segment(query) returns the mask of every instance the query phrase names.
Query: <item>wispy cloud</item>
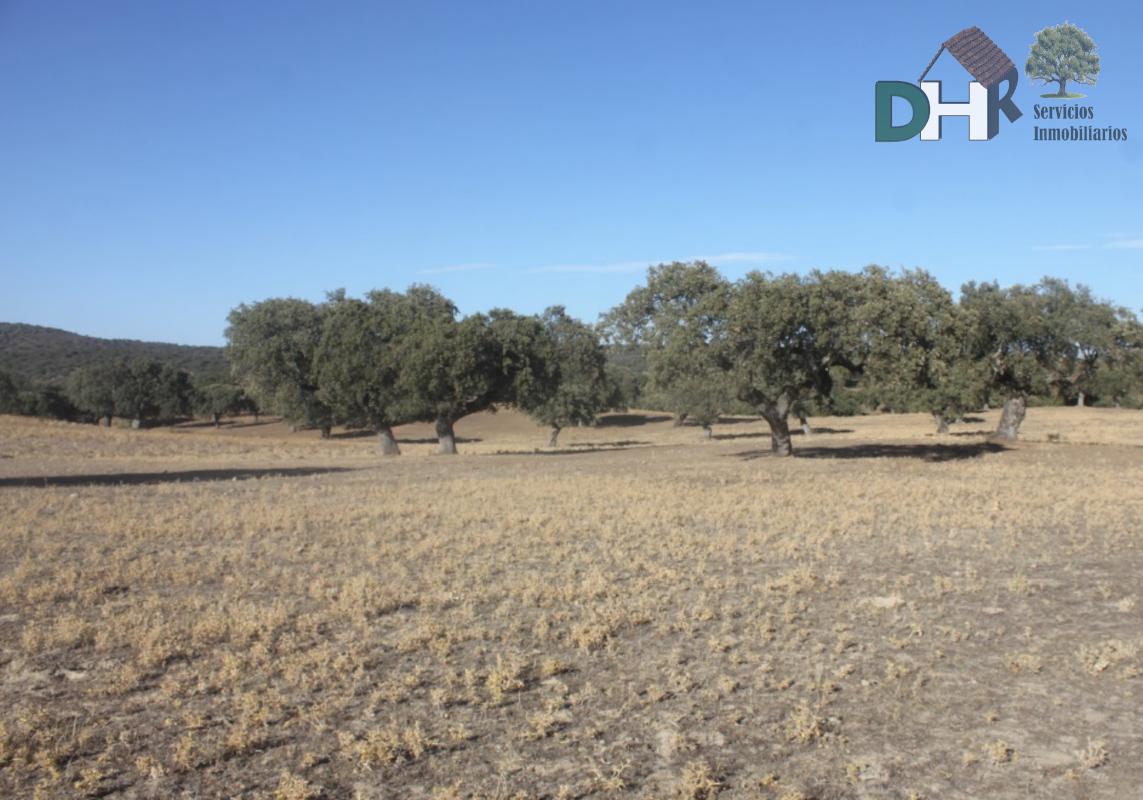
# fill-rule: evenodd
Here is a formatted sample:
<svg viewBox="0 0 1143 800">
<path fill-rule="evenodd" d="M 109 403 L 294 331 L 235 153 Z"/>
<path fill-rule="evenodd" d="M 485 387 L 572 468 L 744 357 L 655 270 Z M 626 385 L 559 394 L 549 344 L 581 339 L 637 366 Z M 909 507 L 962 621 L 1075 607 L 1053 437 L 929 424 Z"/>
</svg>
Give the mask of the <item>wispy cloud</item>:
<svg viewBox="0 0 1143 800">
<path fill-rule="evenodd" d="M 573 264 L 551 265 L 533 268 L 525 271 L 529 273 L 625 273 L 642 271 L 652 264 L 660 262 L 653 260 L 643 260 L 639 261 L 619 262 L 607 264 Z"/>
<path fill-rule="evenodd" d="M 665 259 L 659 258 L 597 264 L 568 264 L 550 265 L 528 269 L 527 273 L 600 273 L 609 274 L 641 272 L 652 265 L 668 262 L 676 259 Z M 706 261 L 716 265 L 723 264 L 759 264 L 787 260 L 791 257 L 784 254 L 756 251 L 741 251 L 709 255 L 691 256 L 676 260 L 687 261 Z"/>
<path fill-rule="evenodd" d="M 747 251 L 743 252 L 731 252 L 719 254 L 694 257 L 690 260 L 703 260 L 715 263 L 764 263 L 789 260 L 790 256 L 785 254 L 755 251 Z"/>
<path fill-rule="evenodd" d="M 1122 234 L 1118 234 L 1111 241 L 1107 241 L 1101 244 L 1084 244 L 1076 243 L 1033 245 L 1031 250 L 1045 252 L 1057 252 L 1085 250 L 1094 248 L 1109 249 L 1143 249 L 1143 238 L 1129 238 Z"/>
<path fill-rule="evenodd" d="M 1112 249 L 1143 249 L 1143 238 L 1137 238 L 1135 239 L 1121 239 L 1107 243 L 1104 247 Z"/>
<path fill-rule="evenodd" d="M 1089 249 L 1091 245 L 1083 244 L 1052 244 L 1048 245 L 1035 245 L 1031 248 L 1035 251 L 1059 252 L 1066 251 L 1072 251 Z"/>
<path fill-rule="evenodd" d="M 429 275 L 455 273 L 482 270 L 486 270 L 495 268 L 495 264 L 485 263 L 471 263 L 467 264 L 462 264 L 423 269 L 419 270 L 419 274 Z"/>
</svg>

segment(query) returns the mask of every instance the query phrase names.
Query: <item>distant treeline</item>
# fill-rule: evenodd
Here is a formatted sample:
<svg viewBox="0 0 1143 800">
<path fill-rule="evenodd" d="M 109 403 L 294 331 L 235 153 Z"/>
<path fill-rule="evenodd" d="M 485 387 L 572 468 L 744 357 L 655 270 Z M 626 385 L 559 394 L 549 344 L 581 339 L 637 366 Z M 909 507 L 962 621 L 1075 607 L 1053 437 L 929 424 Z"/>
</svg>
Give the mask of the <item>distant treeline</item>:
<svg viewBox="0 0 1143 800">
<path fill-rule="evenodd" d="M 160 420 L 173 422 L 197 415 L 210 418 L 218 425 L 222 416 L 245 413 L 258 414 L 259 408 L 237 383 L 226 380 L 217 382 L 210 377 L 195 381 L 189 373 L 158 361 L 148 360 L 120 360 L 74 369 L 63 385 L 31 383 L 0 371 L 0 413 L 28 415 L 61 420 L 97 422 L 110 426 L 116 417 L 130 421 L 133 427 Z"/>
<path fill-rule="evenodd" d="M 0 323 L 0 370 L 34 384 L 62 386 L 74 369 L 129 361 L 155 361 L 184 371 L 205 380 L 226 380 L 230 372 L 222 347 L 181 345 L 164 343 L 91 337 L 53 328 L 19 323 Z"/>
<path fill-rule="evenodd" d="M 334 291 L 321 303 L 278 297 L 235 308 L 228 319 L 225 373 L 210 365 L 195 373 L 166 359 L 119 359 L 73 368 L 61 386 L 0 377 L 0 411 L 67 418 L 148 420 L 197 414 L 211 417 L 262 410 L 327 434 L 337 424 L 376 431 L 383 453 L 399 453 L 392 427 L 415 421 L 434 422 L 442 452 L 455 452 L 454 423 L 470 413 L 505 405 L 515 406 L 551 429 L 552 447 L 562 427 L 591 423 L 600 412 L 628 406 L 667 410 L 707 431 L 722 413 L 758 414 L 769 423 L 773 451 L 790 454 L 789 417 L 796 417 L 808 431 L 808 416 L 883 411 L 930 411 L 939 430 L 965 414 L 991 405 L 1005 407 L 997 434 L 1015 439 L 1028 404 L 1143 405 L 1143 331 L 1134 313 L 1093 297 L 1088 289 L 1049 277 L 1031 286 L 968 283 L 956 299 L 925 271 L 812 272 L 805 276 L 752 273 L 733 283 L 702 261 L 652 266 L 645 281 L 593 326 L 574 320 L 558 305 L 532 317 L 501 309 L 460 318 L 453 303 L 433 288 L 414 284 L 404 293 L 378 289 L 359 299 Z"/>
<path fill-rule="evenodd" d="M 209 416 L 253 410 L 253 403 L 233 381 L 223 347 L 195 346 L 128 340 L 101 339 L 52 328 L 16 323 L 0 323 L 0 413 L 11 413 L 74 421 L 102 421 L 107 424 L 116 416 L 141 424 L 146 421 L 184 419 L 195 414 Z"/>
</svg>

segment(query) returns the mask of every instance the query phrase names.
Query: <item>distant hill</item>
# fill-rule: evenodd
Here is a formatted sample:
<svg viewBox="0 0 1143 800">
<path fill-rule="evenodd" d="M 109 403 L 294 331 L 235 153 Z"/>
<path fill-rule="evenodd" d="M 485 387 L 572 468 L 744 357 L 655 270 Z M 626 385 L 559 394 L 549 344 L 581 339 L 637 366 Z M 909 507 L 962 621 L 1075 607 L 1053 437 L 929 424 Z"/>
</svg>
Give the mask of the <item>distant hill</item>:
<svg viewBox="0 0 1143 800">
<path fill-rule="evenodd" d="M 184 345 L 121 339 L 106 339 L 81 335 L 59 329 L 20 323 L 0 323 L 0 371 L 37 383 L 63 383 L 71 371 L 79 367 L 123 359 L 132 360 L 156 360 L 201 377 L 214 374 L 223 375 L 229 373 L 222 347 Z"/>
</svg>

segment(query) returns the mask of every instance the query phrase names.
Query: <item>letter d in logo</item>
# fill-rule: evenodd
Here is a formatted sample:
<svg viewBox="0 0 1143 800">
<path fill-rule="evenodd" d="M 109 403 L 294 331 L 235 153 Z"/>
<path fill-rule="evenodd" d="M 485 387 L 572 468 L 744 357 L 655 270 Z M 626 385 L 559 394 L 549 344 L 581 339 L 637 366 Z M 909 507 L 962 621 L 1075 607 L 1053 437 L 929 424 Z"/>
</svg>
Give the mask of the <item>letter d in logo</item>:
<svg viewBox="0 0 1143 800">
<path fill-rule="evenodd" d="M 908 140 L 920 133 L 930 117 L 930 103 L 924 92 L 916 85 L 900 81 L 878 81 L 875 86 L 875 141 L 880 142 L 896 142 Z M 899 126 L 893 126 L 893 97 L 898 97 L 908 102 L 912 110 L 912 118 L 906 123 Z"/>
</svg>

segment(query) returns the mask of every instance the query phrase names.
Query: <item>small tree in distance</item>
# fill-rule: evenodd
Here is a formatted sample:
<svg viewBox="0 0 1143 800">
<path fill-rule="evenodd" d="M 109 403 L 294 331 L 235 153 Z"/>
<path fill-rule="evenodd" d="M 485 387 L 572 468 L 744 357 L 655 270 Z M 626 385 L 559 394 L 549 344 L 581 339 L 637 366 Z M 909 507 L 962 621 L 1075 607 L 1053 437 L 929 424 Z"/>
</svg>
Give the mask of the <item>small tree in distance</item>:
<svg viewBox="0 0 1143 800">
<path fill-rule="evenodd" d="M 102 364 L 76 369 L 68 376 L 66 391 L 69 399 L 80 411 L 95 418 L 98 423 L 110 427 L 116 412 L 115 386 L 122 376 L 124 365 L 118 364 Z"/>
<path fill-rule="evenodd" d="M 18 414 L 21 410 L 21 400 L 18 387 L 14 379 L 7 372 L 0 372 L 0 414 Z"/>
<path fill-rule="evenodd" d="M 195 394 L 194 408 L 197 413 L 210 417 L 215 427 L 220 427 L 221 416 L 239 413 L 245 408 L 245 394 L 240 386 L 230 383 L 213 383 L 198 388 Z"/>
<path fill-rule="evenodd" d="M 1100 59 L 1094 42 L 1087 33 L 1075 25 L 1066 22 L 1059 25 L 1043 29 L 1037 33 L 1025 66 L 1025 72 L 1030 78 L 1046 83 L 1058 83 L 1057 94 L 1043 96 L 1064 98 L 1074 96 L 1067 93 L 1068 81 L 1088 85 L 1095 85 L 1100 69 Z"/>
<path fill-rule="evenodd" d="M 676 262 L 649 267 L 645 284 L 631 291 L 622 303 L 603 316 L 602 327 L 614 344 L 632 350 L 642 348 L 646 355 L 648 390 L 676 415 L 676 420 L 691 419 L 701 426 L 708 438 L 712 435 L 711 426 L 732 400 L 726 365 L 726 313 L 732 287 L 715 268 L 702 261 Z"/>
<path fill-rule="evenodd" d="M 561 305 L 547 308 L 540 319 L 540 338 L 535 345 L 543 365 L 545 378 L 517 393 L 518 406 L 537 421 L 550 427 L 549 448 L 555 448 L 562 428 L 572 425 L 585 425 L 593 423 L 597 414 L 613 405 L 616 391 L 606 372 L 606 355 L 594 330 L 589 326 L 569 316 Z"/>
</svg>

